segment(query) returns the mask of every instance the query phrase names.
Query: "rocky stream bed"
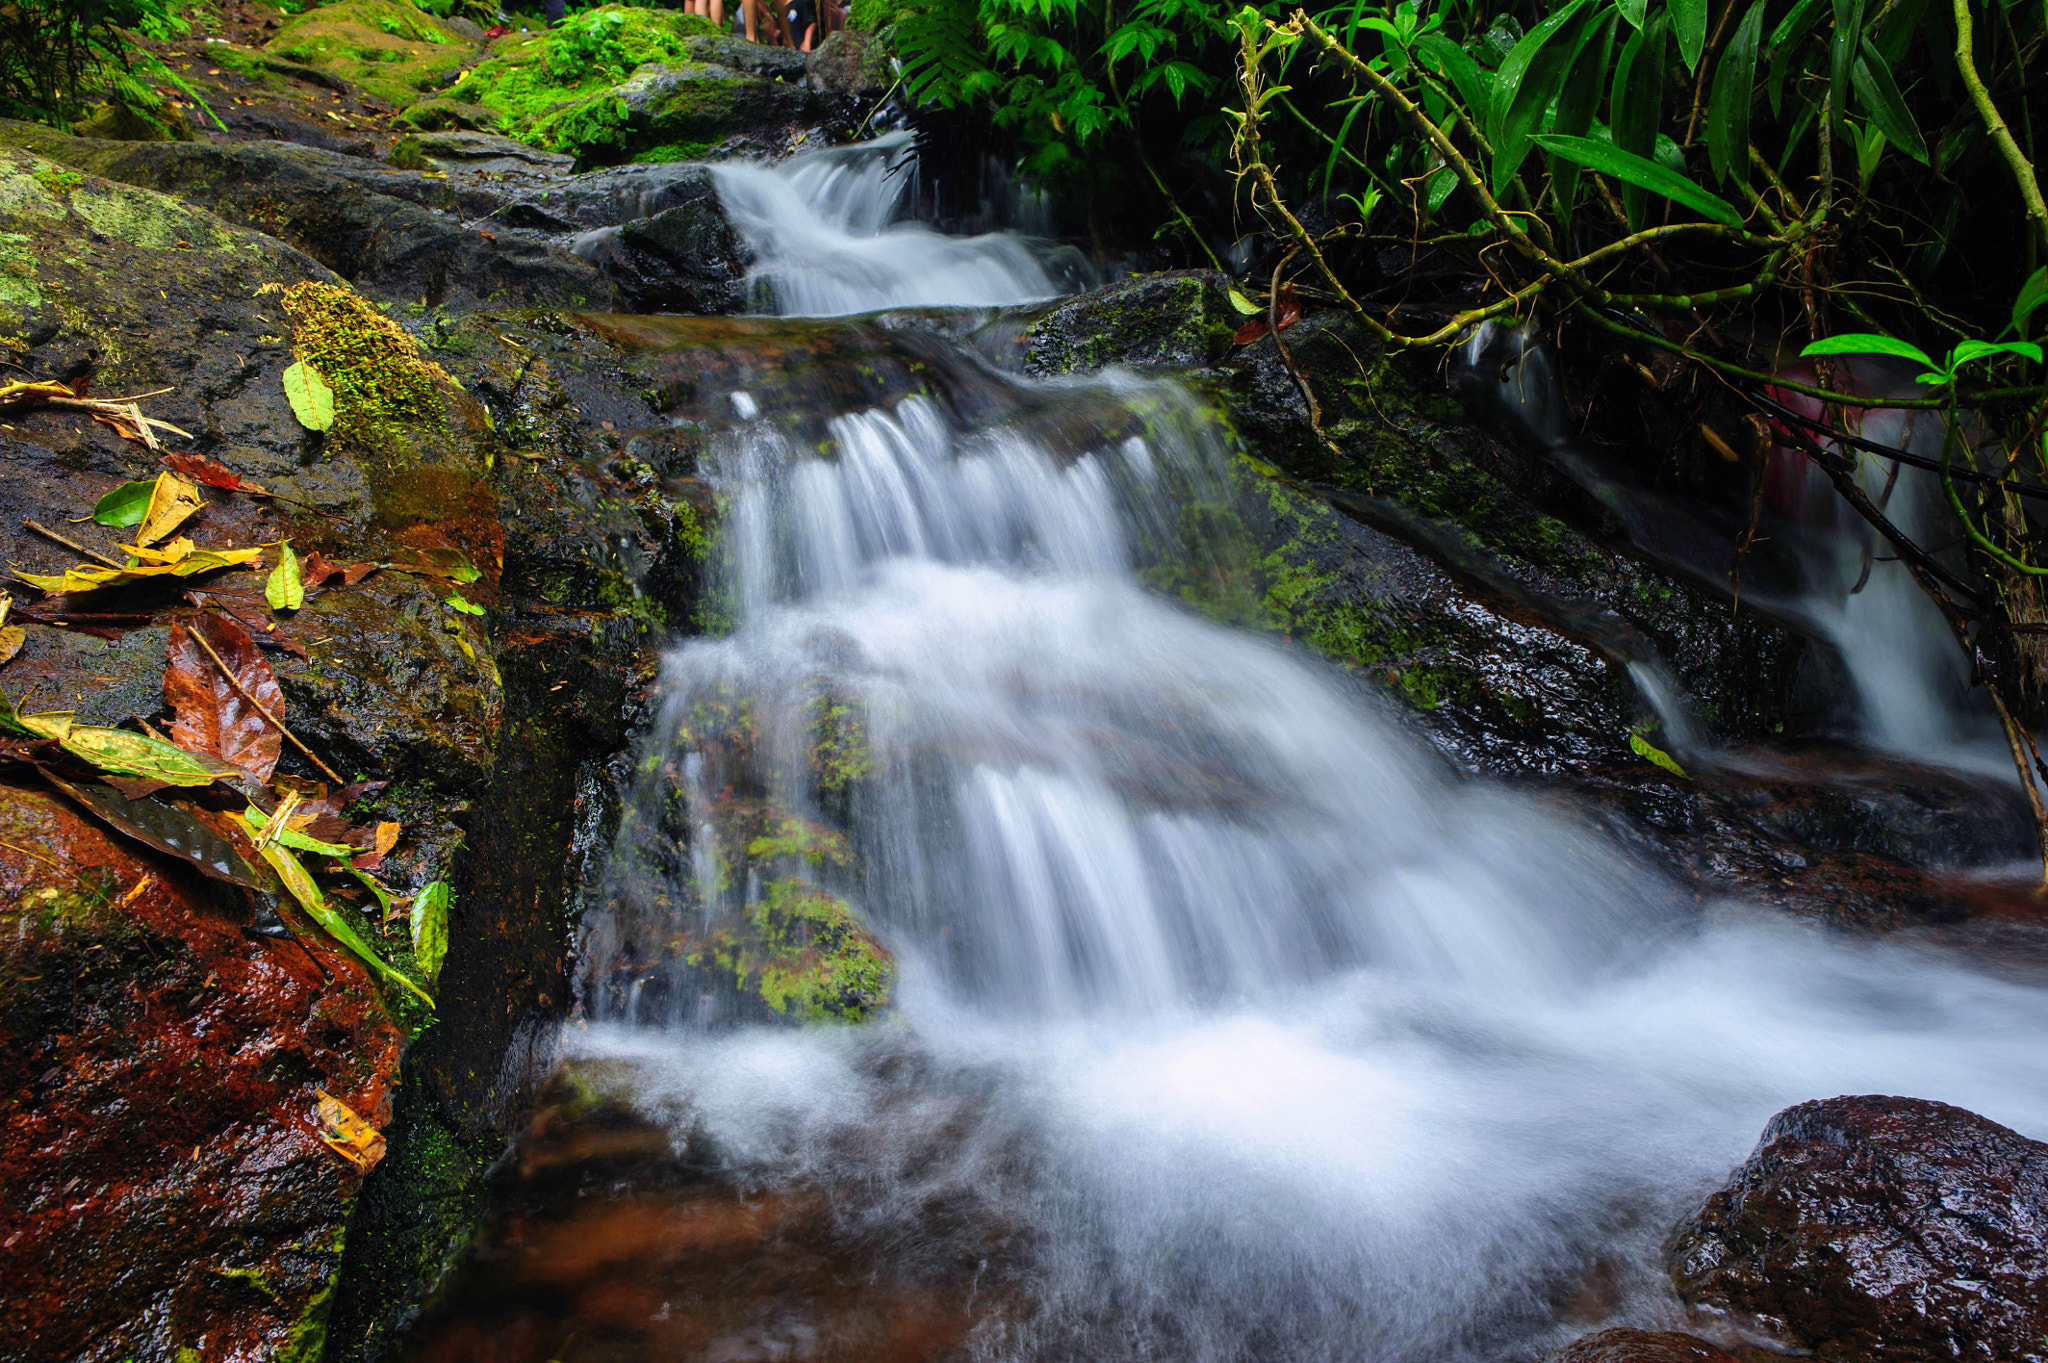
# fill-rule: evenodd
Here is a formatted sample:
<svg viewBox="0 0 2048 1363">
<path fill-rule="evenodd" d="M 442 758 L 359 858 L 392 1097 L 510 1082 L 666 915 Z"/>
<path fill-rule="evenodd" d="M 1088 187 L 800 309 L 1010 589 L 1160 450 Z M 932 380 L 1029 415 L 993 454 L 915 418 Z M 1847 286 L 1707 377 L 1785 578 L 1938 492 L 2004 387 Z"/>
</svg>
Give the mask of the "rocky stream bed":
<svg viewBox="0 0 2048 1363">
<path fill-rule="evenodd" d="M 185 111 L 182 140 L 129 140 L 149 128 L 0 126 L 0 342 L 11 375 L 139 401 L 172 450 L 202 454 L 269 495 L 209 485 L 186 532 L 206 546 L 276 545 L 379 571 L 309 583 L 300 609 L 271 610 L 258 569 L 67 597 L 10 585 L 23 642 L 0 672 L 10 702 L 101 726 L 163 725 L 170 633 L 212 613 L 241 623 L 276 676 L 285 725 L 356 793 L 349 819 L 403 827 L 377 874 L 400 896 L 452 884 L 449 945 L 430 1013 L 317 930 L 278 934 L 276 896 L 210 879 L 83 806 L 24 758 L 0 771 L 0 1359 L 152 1360 L 393 1358 L 501 1200 L 660 1159 L 645 1123 L 548 1081 L 555 1029 L 577 1006 L 577 935 L 633 784 L 665 646 L 728 626 L 718 581 L 721 506 L 701 473 L 714 398 L 768 373 L 847 402 L 937 366 L 941 340 L 1002 375 L 1059 376 L 1117 366 L 1182 376 L 1241 439 L 1227 488 L 1186 515 L 1227 521 L 1234 551 L 1211 566 L 1160 555 L 1140 567 L 1147 585 L 1210 619 L 1285 636 L 1320 653 L 1459 773 L 1520 786 L 1592 820 L 1702 901 L 1733 894 L 1846 935 L 1888 933 L 1975 953 L 1988 971 L 2038 982 L 2048 970 L 2048 916 L 2011 870 L 2032 848 L 2025 806 L 2011 784 L 1874 754 L 1854 744 L 1838 707 L 1840 659 L 1795 613 L 1688 567 L 1658 517 L 1725 525 L 1728 511 L 1621 485 L 1621 501 L 1458 401 L 1444 373 L 1322 314 L 1241 345 L 1227 279 L 1201 271 L 1140 275 L 1053 302 L 1000 310 L 900 309 L 845 327 L 747 316 L 749 254 L 702 159 L 782 155 L 846 138 L 886 94 L 886 59 L 858 32 L 805 59 L 698 32 L 621 84 L 513 97 L 532 37 L 484 38 L 385 0 L 346 0 L 285 21 L 259 8 L 230 15 L 229 39 L 175 54 L 220 120 Z M 1823 1094 L 1770 1120 L 1752 1156 L 1667 1238 L 1669 1273 L 1702 1335 L 1611 1328 L 1569 1345 L 1559 1363 L 1700 1363 L 1793 1350 L 1835 1362 L 2048 1359 L 2048 1146 L 1937 1102 Z M 0 413 L 0 550 L 14 570 L 56 574 L 80 561 L 29 521 L 111 555 L 119 535 L 82 519 L 112 487 L 160 472 L 159 454 L 80 410 L 25 401 Z M 888 955 L 841 906 L 797 905 L 717 948 L 762 1019 L 841 1018 L 886 1010 Z M 366 1173 L 325 1145 L 314 1112 L 324 1092 L 382 1131 L 386 1154 Z M 943 1357 L 965 1327 L 934 1307 L 866 1356 Z M 310 361 L 336 394 L 330 429 L 301 424 L 283 378 Z M 402 969 L 419 976 L 408 932 L 363 897 L 344 910 Z M 734 814 L 741 846 L 782 835 L 768 806 Z M 278 770 L 324 795 L 333 782 L 290 746 Z M 1698 727 L 1682 749 L 1663 726 L 1673 695 Z M 818 761 L 824 803 L 861 776 Z M 377 24 L 395 10 L 432 40 Z"/>
</svg>

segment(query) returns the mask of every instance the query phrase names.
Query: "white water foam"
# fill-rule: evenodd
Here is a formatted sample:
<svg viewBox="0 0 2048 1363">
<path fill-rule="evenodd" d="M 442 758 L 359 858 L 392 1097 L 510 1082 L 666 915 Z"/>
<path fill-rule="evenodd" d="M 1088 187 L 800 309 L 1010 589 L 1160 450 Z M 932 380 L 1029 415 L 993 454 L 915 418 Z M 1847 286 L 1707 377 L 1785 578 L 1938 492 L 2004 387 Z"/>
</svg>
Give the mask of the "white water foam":
<svg viewBox="0 0 2048 1363">
<path fill-rule="evenodd" d="M 588 1026 L 570 1037 L 571 1051 L 630 1063 L 638 1097 L 693 1154 L 749 1186 L 820 1186 L 878 1260 L 1000 1267 L 1024 1298 L 982 1320 L 970 1352 L 985 1359 L 1518 1360 L 1595 1323 L 1671 1323 L 1657 1243 L 1679 1213 L 1744 1155 L 1771 1112 L 1804 1098 L 1877 1091 L 1944 1099 L 2048 1137 L 2048 993 L 1911 943 L 1850 941 L 1737 906 L 1699 906 L 1559 808 L 1447 775 L 1340 677 L 1281 643 L 1208 624 L 1138 585 L 1137 564 L 1177 536 L 1182 506 L 1225 497 L 1229 451 L 1183 391 L 1125 380 L 1031 389 L 1010 418 L 967 430 L 930 396 L 838 414 L 823 448 L 797 447 L 770 418 L 738 423 L 717 456 L 738 628 L 674 650 L 641 806 L 682 809 L 692 846 L 665 880 L 625 866 L 589 937 Z M 761 894 L 708 856 L 722 792 L 755 780 L 780 807 L 822 821 L 805 759 L 812 717 L 826 701 L 863 715 L 868 780 L 848 819 L 858 874 L 806 870 L 861 907 L 902 966 L 893 1015 L 858 1029 L 703 1028 L 691 1002 L 611 985 L 622 944 L 654 962 L 664 939 Z M 752 717 L 747 773 L 691 717 L 738 701 Z M 1030 416 L 1084 400 L 1131 416 L 1091 434 Z"/>
<path fill-rule="evenodd" d="M 915 306 L 996 306 L 1044 299 L 1058 292 L 1043 265 L 1019 239 L 1001 232 L 970 238 L 947 237 L 915 222 L 898 221 L 914 145 L 910 133 L 893 133 L 869 142 L 806 154 L 774 166 L 729 161 L 712 167 L 718 192 L 732 224 L 756 257 L 748 277 L 758 311 L 797 316 L 836 316 Z"/>
</svg>

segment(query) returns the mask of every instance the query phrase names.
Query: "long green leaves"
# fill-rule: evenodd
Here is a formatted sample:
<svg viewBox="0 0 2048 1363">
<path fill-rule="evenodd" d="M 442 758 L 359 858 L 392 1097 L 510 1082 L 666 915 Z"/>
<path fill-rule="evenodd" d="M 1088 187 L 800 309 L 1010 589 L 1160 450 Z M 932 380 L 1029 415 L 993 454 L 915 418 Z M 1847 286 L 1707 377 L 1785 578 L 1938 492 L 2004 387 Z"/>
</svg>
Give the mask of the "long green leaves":
<svg viewBox="0 0 2048 1363">
<path fill-rule="evenodd" d="M 1606 174 L 1695 210 L 1711 221 L 1733 227 L 1741 225 L 1742 217 L 1731 204 L 1685 177 L 1651 161 L 1595 139 L 1537 135 L 1535 142 L 1554 154 L 1582 166 Z"/>
<path fill-rule="evenodd" d="M 1757 61 L 1766 0 L 1754 0 L 1716 64 L 1705 132 L 1710 164 L 1716 178 L 1725 183 L 1732 174 L 1747 175 L 1749 130 Z"/>
</svg>

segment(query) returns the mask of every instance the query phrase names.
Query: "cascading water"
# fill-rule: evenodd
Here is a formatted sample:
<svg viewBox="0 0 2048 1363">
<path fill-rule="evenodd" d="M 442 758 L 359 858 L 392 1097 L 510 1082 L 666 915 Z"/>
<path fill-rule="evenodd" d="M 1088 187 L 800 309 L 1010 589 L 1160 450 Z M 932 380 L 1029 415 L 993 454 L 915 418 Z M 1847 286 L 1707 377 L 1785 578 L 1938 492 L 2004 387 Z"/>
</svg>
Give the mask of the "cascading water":
<svg viewBox="0 0 2048 1363">
<path fill-rule="evenodd" d="M 1989 706 L 1972 691 L 1968 664 L 1939 611 L 1868 524 L 1843 503 L 1825 474 L 1789 448 L 1774 454 L 1764 491 L 1804 580 L 1796 595 L 1778 595 L 1752 581 L 1743 588 L 1746 600 L 1762 599 L 1836 646 L 1852 691 L 1850 725 L 1867 745 L 1901 758 L 2011 778 L 2011 760 Z M 1673 516 L 1640 489 L 1624 489 L 1576 449 L 1568 415 L 1545 350 L 1522 332 L 1489 323 L 1474 329 L 1461 354 L 1467 393 L 1490 402 L 1625 526 L 1633 540 L 1704 583 L 1724 579 L 1734 552 L 1732 541 L 1683 512 Z M 1952 523 L 1934 475 L 1868 455 L 1860 460 L 1859 481 L 1901 531 L 1923 547 L 1946 552 Z M 1939 413 L 1873 408 L 1862 420 L 1863 438 L 1928 459 L 1940 457 L 1945 425 Z M 1887 361 L 1839 360 L 1837 376 L 1865 394 L 1922 396 L 1906 370 Z M 1667 679 L 1651 668 L 1636 678 L 1681 748 L 1687 724 Z M 1823 416 L 1818 403 L 1794 394 L 1779 396 L 1813 420 Z"/>
<path fill-rule="evenodd" d="M 676 648 L 606 903 L 589 925 L 585 1026 L 570 1031 L 568 1052 L 627 1075 L 635 1105 L 667 1123 L 691 1165 L 745 1194 L 824 1198 L 844 1283 L 924 1282 L 963 1320 L 943 1349 L 890 1356 L 1006 1359 L 1341 1360 L 1519 1359 L 1598 1320 L 1657 1324 L 1673 1315 L 1655 1247 L 1682 1204 L 1727 1171 L 1778 1107 L 1839 1092 L 1902 1092 L 1966 1105 L 2036 1136 L 2048 1135 L 2048 994 L 1903 941 L 1849 942 L 1737 905 L 1698 906 L 1561 810 L 1444 773 L 1342 677 L 1284 644 L 1204 622 L 1141 585 L 1141 572 L 1228 559 L 1183 510 L 1226 507 L 1239 472 L 1224 438 L 1178 386 L 1120 378 L 1030 386 L 963 365 L 884 401 L 831 412 L 822 441 L 795 438 L 772 383 L 746 393 L 715 453 L 735 628 Z M 899 963 L 893 1010 L 860 1028 L 753 1026 L 715 988 L 717 933 L 792 897 L 857 910 Z M 868 1358 L 782 1300 L 690 1350 L 705 1358 Z M 954 288 L 985 299 L 1017 288 L 1012 245 L 947 243 Z M 822 159 L 784 178 L 832 186 L 845 163 Z M 664 1296 L 633 1308 L 665 1320 L 697 1300 Z M 876 982 L 856 968 L 840 981 L 850 998 Z M 851 231 L 816 254 L 865 250 Z M 756 226 L 763 261 L 784 249 Z"/>
<path fill-rule="evenodd" d="M 968 238 L 945 237 L 918 223 L 897 221 L 914 156 L 912 135 L 898 132 L 865 144 L 819 152 L 772 167 L 730 161 L 713 168 L 720 198 L 733 224 L 756 255 L 748 280 L 759 310 L 793 316 L 834 316 L 913 306 L 973 307 L 1020 303 L 1060 293 L 1044 263 L 1017 239 L 1000 233 Z"/>
</svg>

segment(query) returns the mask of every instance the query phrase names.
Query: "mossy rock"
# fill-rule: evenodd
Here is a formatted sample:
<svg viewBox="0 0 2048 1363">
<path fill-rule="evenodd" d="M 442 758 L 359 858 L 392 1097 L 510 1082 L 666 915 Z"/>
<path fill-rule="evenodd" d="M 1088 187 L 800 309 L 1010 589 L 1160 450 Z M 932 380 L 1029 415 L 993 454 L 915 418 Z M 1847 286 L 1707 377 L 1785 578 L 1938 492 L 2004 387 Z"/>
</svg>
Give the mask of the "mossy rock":
<svg viewBox="0 0 2048 1363">
<path fill-rule="evenodd" d="M 799 1023 L 860 1022 L 887 1005 L 894 984 L 894 962 L 843 899 L 793 876 L 768 881 L 742 919 L 714 932 L 687 959 L 700 969 L 731 974 L 736 993 L 759 1001 L 773 1017 Z"/>
<path fill-rule="evenodd" d="M 645 65 L 619 86 L 551 110 L 518 132 L 522 139 L 554 151 L 575 154 L 582 165 L 609 165 L 650 158 L 660 148 L 780 149 L 808 130 L 835 123 L 841 102 L 789 82 L 766 79 L 710 62 Z"/>
<path fill-rule="evenodd" d="M 474 45 L 457 30 L 403 0 L 340 0 L 287 19 L 266 50 L 291 61 L 329 71 L 379 98 L 402 108 L 441 86 L 475 54 Z"/>
<path fill-rule="evenodd" d="M 608 5 L 575 15 L 556 30 L 506 36 L 448 92 L 451 100 L 491 110 L 495 130 L 510 132 L 537 119 L 559 105 L 605 91 L 647 63 L 686 58 L 689 41 L 717 33 L 708 20 L 667 10 Z"/>
</svg>

